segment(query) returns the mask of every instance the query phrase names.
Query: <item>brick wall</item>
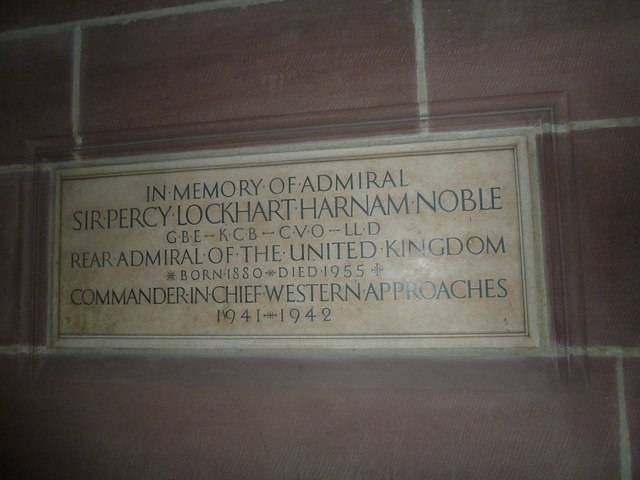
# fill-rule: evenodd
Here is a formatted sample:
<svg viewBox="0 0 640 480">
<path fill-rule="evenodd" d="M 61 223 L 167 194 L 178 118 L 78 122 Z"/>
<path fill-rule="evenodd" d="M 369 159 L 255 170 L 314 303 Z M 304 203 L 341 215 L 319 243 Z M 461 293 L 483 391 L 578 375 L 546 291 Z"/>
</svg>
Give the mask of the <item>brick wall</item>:
<svg viewBox="0 0 640 480">
<path fill-rule="evenodd" d="M 13 0 L 0 8 L 0 218 L 4 227 L 0 242 L 4 270 L 0 278 L 0 432 L 6 478 L 577 478 L 640 478 L 640 257 L 638 195 L 640 139 L 640 4 L 632 0 L 518 0 L 502 2 L 431 0 L 214 1 L 191 4 L 177 0 L 65 3 L 31 2 L 28 8 Z M 35 202 L 46 203 L 46 165 L 38 161 L 39 148 L 75 149 L 76 157 L 133 148 L 202 148 L 193 138 L 208 138 L 208 146 L 371 135 L 393 132 L 503 131 L 516 128 L 535 129 L 543 157 L 555 162 L 543 168 L 550 279 L 559 356 L 394 354 L 258 355 L 66 354 L 47 352 L 41 291 L 46 291 L 46 267 L 40 256 L 46 215 L 35 212 Z M 567 372 L 571 366 L 584 367 L 585 375 Z M 564 353 L 575 360 L 563 366 Z"/>
</svg>

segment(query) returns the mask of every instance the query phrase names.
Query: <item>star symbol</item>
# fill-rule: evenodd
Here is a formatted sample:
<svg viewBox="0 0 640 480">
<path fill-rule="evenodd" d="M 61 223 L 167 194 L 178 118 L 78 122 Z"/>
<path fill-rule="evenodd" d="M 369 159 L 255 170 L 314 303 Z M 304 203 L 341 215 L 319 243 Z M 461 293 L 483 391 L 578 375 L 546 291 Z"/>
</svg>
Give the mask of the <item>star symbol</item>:
<svg viewBox="0 0 640 480">
<path fill-rule="evenodd" d="M 383 271 L 384 270 L 382 266 L 378 263 L 376 263 L 374 267 L 371 268 L 371 271 L 377 276 L 379 276 Z"/>
<path fill-rule="evenodd" d="M 172 281 L 176 279 L 176 272 L 174 271 L 169 271 L 166 276 L 167 280 L 168 280 Z"/>
</svg>

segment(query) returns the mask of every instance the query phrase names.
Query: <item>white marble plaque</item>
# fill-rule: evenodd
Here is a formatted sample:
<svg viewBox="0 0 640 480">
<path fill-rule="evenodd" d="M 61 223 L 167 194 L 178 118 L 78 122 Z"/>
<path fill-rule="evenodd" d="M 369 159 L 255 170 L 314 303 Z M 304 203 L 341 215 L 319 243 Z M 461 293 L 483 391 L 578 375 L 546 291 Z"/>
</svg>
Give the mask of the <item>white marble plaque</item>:
<svg viewBox="0 0 640 480">
<path fill-rule="evenodd" d="M 539 287 L 541 272 L 535 253 L 534 206 L 525 138 L 509 138 L 445 143 L 427 143 L 249 155 L 192 160 L 60 169 L 56 172 L 56 216 L 52 338 L 55 346 L 272 348 L 538 347 L 542 319 Z"/>
</svg>

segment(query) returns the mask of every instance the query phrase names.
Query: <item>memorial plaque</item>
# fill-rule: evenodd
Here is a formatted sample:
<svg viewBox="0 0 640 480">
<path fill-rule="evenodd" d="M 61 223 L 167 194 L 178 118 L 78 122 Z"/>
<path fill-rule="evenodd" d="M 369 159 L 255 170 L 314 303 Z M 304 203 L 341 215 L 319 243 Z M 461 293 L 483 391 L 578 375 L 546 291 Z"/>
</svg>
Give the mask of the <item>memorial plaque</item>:
<svg viewBox="0 0 640 480">
<path fill-rule="evenodd" d="M 56 170 L 56 187 L 52 338 L 55 346 L 270 348 L 535 347 L 540 344 L 540 326 L 544 324 L 544 300 L 541 293 L 540 248 L 535 234 L 536 205 L 525 138 L 514 137 L 444 143 L 426 143 L 217 157 L 205 159 L 64 168 Z"/>
</svg>

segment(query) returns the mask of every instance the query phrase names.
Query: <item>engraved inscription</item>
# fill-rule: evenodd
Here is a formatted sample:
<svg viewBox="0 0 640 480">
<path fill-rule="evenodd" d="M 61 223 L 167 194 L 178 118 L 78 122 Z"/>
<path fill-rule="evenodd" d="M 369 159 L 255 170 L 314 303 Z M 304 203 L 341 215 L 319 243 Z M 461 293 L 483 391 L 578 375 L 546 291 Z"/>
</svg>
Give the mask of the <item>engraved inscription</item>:
<svg viewBox="0 0 640 480">
<path fill-rule="evenodd" d="M 77 339 L 100 339 L 100 345 L 163 339 L 163 345 L 180 345 L 180 339 L 195 339 L 206 345 L 226 346 L 270 344 L 301 347 L 313 339 L 315 346 L 537 346 L 536 321 L 530 318 L 531 281 L 527 279 L 526 268 L 536 269 L 525 253 L 531 235 L 530 214 L 522 216 L 523 208 L 530 208 L 531 194 L 522 190 L 528 161 L 521 140 L 477 145 L 467 143 L 361 149 L 355 157 L 346 152 L 324 152 L 265 163 L 258 154 L 249 164 L 221 166 L 214 159 L 184 163 L 63 169 L 58 172 L 57 289 L 53 338 L 60 344 L 72 346 Z"/>
</svg>

